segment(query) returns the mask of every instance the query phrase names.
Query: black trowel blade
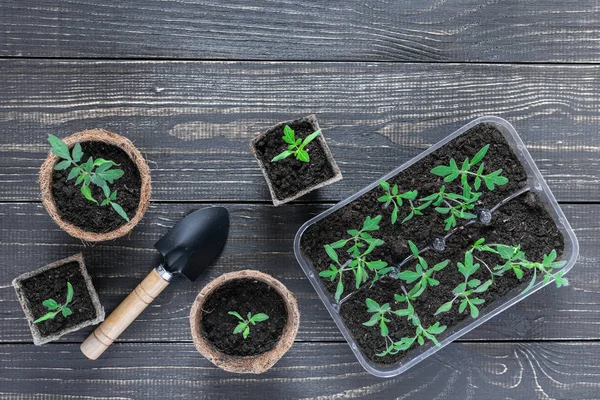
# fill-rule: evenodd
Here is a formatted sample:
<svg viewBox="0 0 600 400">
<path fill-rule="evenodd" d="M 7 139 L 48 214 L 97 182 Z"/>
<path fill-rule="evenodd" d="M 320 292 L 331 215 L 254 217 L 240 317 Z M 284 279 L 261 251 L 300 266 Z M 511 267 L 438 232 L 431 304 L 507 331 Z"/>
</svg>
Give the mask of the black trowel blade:
<svg viewBox="0 0 600 400">
<path fill-rule="evenodd" d="M 182 275 L 194 282 L 206 267 L 220 254 L 226 242 L 229 231 L 229 214 L 227 209 L 223 207 L 209 207 L 192 212 L 180 221 L 155 244 L 155 248 L 164 256 L 163 268 L 170 273 Z"/>
</svg>

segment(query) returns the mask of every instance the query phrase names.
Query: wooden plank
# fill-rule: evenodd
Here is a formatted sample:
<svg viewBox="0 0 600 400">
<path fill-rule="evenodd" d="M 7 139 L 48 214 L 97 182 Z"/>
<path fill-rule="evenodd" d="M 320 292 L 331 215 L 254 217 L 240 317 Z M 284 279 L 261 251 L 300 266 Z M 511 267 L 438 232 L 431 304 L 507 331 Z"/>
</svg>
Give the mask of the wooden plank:
<svg viewBox="0 0 600 400">
<path fill-rule="evenodd" d="M 7 400 L 50 399 L 60 398 L 79 399 L 187 399 L 194 398 L 215 400 L 236 398 L 251 399 L 282 399 L 325 400 L 366 398 L 376 400 L 409 399 L 596 399 L 600 390 L 600 343 L 531 343 L 460 343 L 452 344 L 400 376 L 384 380 L 370 375 L 361 368 L 347 346 L 339 343 L 297 343 L 271 370 L 260 376 L 230 374 L 216 368 L 197 353 L 192 344 L 117 344 L 101 359 L 91 361 L 82 356 L 76 344 L 55 344 L 39 348 L 29 345 L 0 345 L 0 397 Z"/>
<path fill-rule="evenodd" d="M 101 127 L 126 135 L 148 156 L 152 172 L 154 201 L 270 201 L 263 176 L 249 150 L 249 139 L 275 122 L 316 112 L 345 179 L 334 185 L 305 197 L 303 201 L 339 201 L 408 160 L 474 118 L 494 113 L 514 123 L 558 198 L 563 201 L 600 201 L 598 129 L 600 122 L 597 106 L 600 101 L 600 66 L 566 66 L 349 63 L 144 62 L 0 60 L 0 94 L 0 200 L 33 200 L 39 197 L 36 181 L 38 169 L 47 153 L 46 135 L 51 133 L 63 136 L 91 127 Z"/>
<path fill-rule="evenodd" d="M 0 316 L 2 323 L 0 342 L 31 342 L 30 333 L 10 282 L 17 275 L 78 252 L 82 251 L 102 303 L 108 312 L 112 311 L 158 262 L 158 253 L 152 248 L 155 241 L 186 213 L 200 206 L 191 204 L 154 204 L 129 239 L 121 239 L 108 243 L 100 243 L 86 248 L 77 240 L 69 237 L 55 226 L 40 205 L 28 203 L 0 204 L 0 250 L 3 255 L 3 266 L 0 270 Z M 189 310 L 196 295 L 207 282 L 224 273 L 246 268 L 257 269 L 279 278 L 298 298 L 301 314 L 301 322 L 298 341 L 342 341 L 343 338 L 295 260 L 292 251 L 293 238 L 300 225 L 311 217 L 325 209 L 327 205 L 295 205 L 277 208 L 261 205 L 228 204 L 232 223 L 229 241 L 220 260 L 195 283 L 176 279 L 118 340 L 127 342 L 191 341 L 188 324 Z M 469 340 L 553 340 L 600 339 L 598 327 L 600 320 L 597 306 L 600 302 L 597 267 L 600 263 L 600 250 L 598 232 L 600 225 L 600 205 L 582 204 L 564 206 L 567 217 L 574 226 L 581 245 L 581 258 L 569 275 L 571 286 L 563 289 L 546 288 L 465 336 Z M 92 327 L 66 336 L 63 341 L 80 342 L 92 331 Z"/>
<path fill-rule="evenodd" d="M 145 57 L 211 59 L 309 60 L 477 61 L 506 62 L 598 62 L 600 58 L 597 45 L 600 22 L 599 6 L 596 0 L 563 1 L 557 0 L 541 0 L 500 2 L 493 0 L 468 0 L 449 2 L 413 0 L 407 1 L 348 0 L 342 4 L 325 0 L 298 0 L 278 1 L 240 0 L 223 2 L 218 0 L 176 1 L 160 0 L 136 0 L 125 3 L 112 0 L 98 1 L 75 0 L 67 2 L 3 2 L 0 17 L 0 55 L 14 57 L 55 57 L 116 58 Z"/>
</svg>

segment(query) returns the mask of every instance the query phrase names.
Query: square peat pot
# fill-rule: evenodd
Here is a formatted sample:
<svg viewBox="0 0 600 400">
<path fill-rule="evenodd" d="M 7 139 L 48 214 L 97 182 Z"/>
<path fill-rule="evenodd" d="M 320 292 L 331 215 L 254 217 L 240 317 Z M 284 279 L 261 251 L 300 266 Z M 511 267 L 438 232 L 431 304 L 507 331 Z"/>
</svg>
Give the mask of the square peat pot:
<svg viewBox="0 0 600 400">
<path fill-rule="evenodd" d="M 14 279 L 12 283 L 30 327 L 35 345 L 41 345 L 58 339 L 66 334 L 103 321 L 105 314 L 84 263 L 83 257 L 81 253 L 52 263 L 33 271 L 24 274 Z M 42 303 L 48 299 L 53 299 L 59 307 L 67 303 L 68 282 L 72 285 L 73 291 L 72 300 L 66 305 L 72 314 L 65 316 L 55 304 L 53 311 L 59 311 L 53 318 L 34 323 L 34 321 L 51 311 Z"/>
<path fill-rule="evenodd" d="M 569 271 L 579 257 L 578 243 L 573 231 L 526 148 L 512 125 L 498 117 L 488 116 L 474 120 L 432 147 L 365 188 L 304 224 L 295 236 L 294 251 L 298 261 L 362 366 L 374 376 L 391 377 L 400 374 L 486 321 L 554 281 L 556 271 Z M 455 159 L 460 167 L 467 156 L 471 159 L 487 144 L 491 145 L 481 162 L 485 164 L 485 175 L 502 168 L 501 175 L 509 179 L 491 190 L 482 183 L 479 197 L 471 213 L 477 216 L 457 220 L 457 227 L 446 229 L 445 220 L 448 216 L 430 207 L 402 223 L 409 211 L 406 198 L 393 225 L 391 215 L 394 207 L 381 198 L 386 192 L 380 181 L 387 181 L 392 189 L 397 184 L 399 193 L 420 189 L 417 202 L 424 196 L 438 192 L 442 184 L 446 191 L 453 193 L 464 185 L 460 178 L 449 182 L 430 172 L 435 166 L 451 164 L 450 159 Z M 440 283 L 428 286 L 413 303 L 415 311 L 425 329 L 436 322 L 448 328 L 436 336 L 440 346 L 426 339 L 423 346 L 416 343 L 406 350 L 393 355 L 377 356 L 388 345 L 377 324 L 371 327 L 362 325 L 374 314 L 369 313 L 365 304 L 367 298 L 376 299 L 380 305 L 389 303 L 392 310 L 406 309 L 406 302 L 393 296 L 415 287 L 408 280 L 398 277 L 398 272 L 418 270 L 416 261 L 411 254 L 409 240 L 415 243 L 431 268 L 448 258 L 450 263 L 432 275 Z M 353 271 L 345 272 L 344 291 L 337 302 L 335 298 L 337 283 L 319 275 L 333 263 L 323 246 L 351 237 L 347 230 L 360 229 L 367 216 L 374 217 L 382 215 L 378 229 L 367 233 L 384 241 L 372 251 L 370 260 L 383 260 L 394 269 L 372 284 L 373 271 L 366 269 L 370 278 L 357 291 Z M 544 255 L 556 250 L 557 260 L 564 262 L 545 279 L 532 279 L 537 268 L 524 269 L 524 276 L 518 278 L 514 270 L 506 271 L 500 276 L 493 275 L 494 269 L 486 257 L 498 257 L 498 263 L 503 263 L 499 255 L 472 250 L 474 242 L 482 238 L 491 245 L 506 242 L 510 246 L 520 245 L 529 261 L 541 262 Z M 481 265 L 472 278 L 477 278 L 474 285 L 487 279 L 493 282 L 479 295 L 484 301 L 473 319 L 468 306 L 463 312 L 459 307 L 459 301 L 453 302 L 450 311 L 434 315 L 440 306 L 453 299 L 455 286 L 465 281 L 458 267 L 458 262 L 466 263 L 466 254 L 470 251 Z M 413 337 L 417 332 L 413 320 L 388 314 L 389 337 L 395 342 L 404 337 Z M 346 248 L 337 246 L 335 251 L 342 267 L 352 260 Z"/>
<path fill-rule="evenodd" d="M 310 156 L 310 162 L 299 161 L 292 155 L 282 160 L 271 162 L 272 158 L 288 149 L 288 144 L 282 140 L 284 128 L 287 124 L 294 130 L 296 139 L 302 139 L 314 132 L 320 130 L 316 115 L 309 115 L 300 119 L 282 122 L 270 128 L 265 132 L 252 139 L 250 146 L 252 152 L 256 158 L 266 180 L 273 203 L 276 206 L 289 202 L 317 189 L 329 185 L 342 179 L 342 175 L 333 157 L 322 132 L 304 148 Z"/>
</svg>

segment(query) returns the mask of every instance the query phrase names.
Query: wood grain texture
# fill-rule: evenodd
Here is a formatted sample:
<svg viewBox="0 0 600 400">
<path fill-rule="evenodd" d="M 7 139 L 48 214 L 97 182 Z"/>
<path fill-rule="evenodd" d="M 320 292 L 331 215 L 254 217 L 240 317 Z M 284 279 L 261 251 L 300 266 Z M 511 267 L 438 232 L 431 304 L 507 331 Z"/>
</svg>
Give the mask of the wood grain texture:
<svg viewBox="0 0 600 400">
<path fill-rule="evenodd" d="M 564 201 L 600 201 L 600 167 L 598 138 L 600 90 L 600 66 L 557 66 L 448 64 L 217 62 L 144 62 L 0 60 L 0 194 L 0 200 L 35 200 L 40 196 L 36 181 L 39 166 L 49 150 L 45 137 L 50 133 L 62 136 L 88 128 L 100 127 L 125 135 L 148 157 L 152 174 L 154 201 L 270 201 L 267 186 L 249 147 L 250 138 L 277 122 L 316 112 L 325 135 L 344 176 L 343 181 L 305 197 L 301 201 L 339 201 L 416 155 L 474 118 L 488 114 L 503 116 L 515 125 L 558 199 Z"/>
<path fill-rule="evenodd" d="M 341 335 L 293 256 L 292 245 L 295 233 L 302 223 L 325 209 L 326 205 L 292 205 L 282 208 L 263 205 L 228 204 L 232 222 L 229 240 L 219 261 L 194 283 L 176 277 L 166 290 L 157 298 L 118 340 L 128 342 L 191 341 L 188 321 L 190 308 L 198 292 L 208 282 L 224 273 L 249 268 L 268 273 L 280 280 L 293 292 L 299 302 L 301 321 L 297 341 L 343 341 Z M 16 275 L 83 250 L 89 272 L 108 315 L 160 261 L 153 245 L 174 223 L 191 210 L 200 206 L 192 204 L 154 204 L 129 239 L 124 238 L 108 243 L 101 243 L 85 248 L 79 241 L 58 230 L 39 204 L 0 204 L 0 250 L 3 255 L 3 266 L 0 270 L 0 342 L 31 342 L 29 330 L 10 282 Z M 568 276 L 572 286 L 562 289 L 547 287 L 465 336 L 466 340 L 557 340 L 600 339 L 598 305 L 600 301 L 600 289 L 597 267 L 600 263 L 600 205 L 580 204 L 563 206 L 568 219 L 574 227 L 581 246 L 581 257 Z M 63 337 L 62 342 L 81 342 L 93 331 L 92 327 Z"/>
<path fill-rule="evenodd" d="M 341 343 L 298 343 L 269 371 L 260 376 L 235 375 L 219 370 L 202 357 L 191 344 L 114 344 L 114 352 L 94 362 L 83 358 L 76 344 L 53 344 L 41 348 L 25 345 L 0 345 L 0 397 L 7 400 L 52 399 L 195 399 L 228 400 L 233 398 L 246 399 L 325 400 L 348 399 L 463 399 L 467 400 L 494 399 L 596 399 L 600 389 L 600 343 L 454 343 L 400 376 L 385 380 L 371 376 L 362 369 L 346 345 Z"/>
<path fill-rule="evenodd" d="M 429 0 L 406 1 L 362 0 L 333 1 L 329 0 L 236 0 L 223 2 L 218 0 L 134 0 L 126 2 L 114 0 L 92 1 L 87 0 L 59 1 L 18 1 L 2 0 L 0 4 L 0 55 L 14 57 L 58 57 L 113 58 L 150 57 L 208 59 L 311 60 L 478 61 L 499 62 L 598 62 L 600 58 L 597 39 L 600 34 L 600 8 L 596 0 L 565 1 L 561 0 L 473 0 L 451 1 Z"/>
</svg>

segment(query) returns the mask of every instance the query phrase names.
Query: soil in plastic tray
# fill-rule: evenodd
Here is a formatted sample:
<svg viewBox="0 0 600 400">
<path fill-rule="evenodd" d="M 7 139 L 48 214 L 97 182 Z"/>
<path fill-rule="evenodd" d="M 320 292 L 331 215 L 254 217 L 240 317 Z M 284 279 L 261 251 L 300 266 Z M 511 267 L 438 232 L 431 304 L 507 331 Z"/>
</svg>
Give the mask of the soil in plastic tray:
<svg viewBox="0 0 600 400">
<path fill-rule="evenodd" d="M 310 161 L 304 162 L 297 160 L 293 154 L 282 160 L 275 162 L 270 162 L 273 158 L 287 149 L 288 144 L 282 140 L 284 126 L 277 126 L 255 142 L 256 154 L 263 164 L 267 172 L 277 199 L 282 200 L 292 196 L 305 189 L 314 186 L 330 179 L 335 175 L 334 171 L 319 140 L 315 139 L 304 148 L 309 153 Z M 315 131 L 308 121 L 291 123 L 289 126 L 294 130 L 296 139 L 303 139 Z"/>
<path fill-rule="evenodd" d="M 200 328 L 204 337 L 223 353 L 238 356 L 250 356 L 264 353 L 274 348 L 280 338 L 288 318 L 285 304 L 283 299 L 277 291 L 262 281 L 247 278 L 236 280 L 226 283 L 212 292 L 206 300 L 203 306 Z M 250 333 L 245 340 L 242 333 L 232 334 L 240 320 L 236 317 L 227 313 L 231 311 L 238 312 L 245 320 L 249 311 L 253 315 L 260 313 L 268 315 L 268 319 L 250 326 Z"/>
<path fill-rule="evenodd" d="M 110 205 L 102 206 L 86 199 L 81 192 L 81 185 L 75 185 L 76 179 L 66 180 L 71 168 L 61 171 L 54 171 L 52 186 L 52 194 L 59 214 L 62 219 L 86 231 L 98 233 L 110 232 L 127 223 Z M 111 191 L 117 191 L 117 198 L 115 202 L 122 207 L 130 219 L 135 216 L 139 204 L 141 187 L 141 180 L 138 168 L 125 152 L 116 146 L 102 142 L 91 142 L 81 142 L 83 152 L 82 163 L 90 157 L 101 158 L 115 162 L 119 165 L 114 167 L 123 170 L 124 175 L 109 185 Z M 99 203 L 106 198 L 100 187 L 92 183 L 89 186 L 93 196 Z"/>
<path fill-rule="evenodd" d="M 53 299 L 60 304 L 65 304 L 67 296 L 67 281 L 73 286 L 73 300 L 67 305 L 73 313 L 65 318 L 60 312 L 52 319 L 42 321 L 36 324 L 42 336 L 47 336 L 75 326 L 83 322 L 96 318 L 96 311 L 91 298 L 83 275 L 77 262 L 70 262 L 24 280 L 21 283 L 24 295 L 34 318 L 38 319 L 50 311 L 43 305 L 43 300 Z"/>
<path fill-rule="evenodd" d="M 467 317 L 472 320 L 468 310 L 460 314 L 456 303 L 450 311 L 434 316 L 437 309 L 454 297 L 452 290 L 465 279 L 455 267 L 478 238 L 485 238 L 485 242 L 521 246 L 529 261 L 541 261 L 543 256 L 555 249 L 560 259 L 564 249 L 564 238 L 535 192 L 526 192 L 493 211 L 491 224 L 472 223 L 447 239 L 442 254 L 431 250 L 422 254 L 430 267 L 441 261 L 451 260 L 446 268 L 434 273 L 433 277 L 440 282 L 438 286 L 428 286 L 420 297 L 412 302 L 423 326 L 427 327 L 438 321 L 448 329 L 437 338 L 441 340 Z M 384 194 L 382 187 L 376 187 L 359 198 L 309 227 L 302 237 L 301 248 L 318 273 L 329 268 L 330 262 L 323 246 L 348 237 L 347 230 L 361 228 L 366 216 L 382 215 L 380 230 L 370 233 L 386 242 L 373 251 L 370 260 L 382 260 L 391 265 L 398 265 L 411 254 L 407 241 L 412 240 L 420 250 L 429 245 L 435 237 L 442 237 L 446 234 L 444 220 L 446 216 L 434 211 L 434 207 L 425 208 L 423 216 L 416 216 L 405 224 L 400 223 L 407 214 L 406 207 L 401 207 L 396 225 L 391 224 L 391 207 L 383 209 L 383 204 L 376 199 Z M 489 209 L 527 185 L 527 173 L 499 130 L 490 124 L 483 123 L 476 126 L 388 180 L 391 185 L 398 184 L 400 193 L 418 189 L 419 198 L 437 192 L 441 185 L 446 185 L 446 192 L 462 193 L 459 179 L 447 184 L 442 178 L 430 173 L 435 166 L 448 164 L 452 157 L 459 164 L 467 157 L 471 158 L 488 143 L 490 147 L 484 159 L 486 174 L 501 168 L 510 182 L 489 192 L 482 183 L 481 194 L 477 207 Z M 370 288 L 370 283 L 342 304 L 340 314 L 364 355 L 373 362 L 381 364 L 395 364 L 406 356 L 407 352 L 381 357 L 375 355 L 386 349 L 384 338 L 380 336 L 378 325 L 370 327 L 362 325 L 372 317 L 365 304 L 366 298 L 371 298 L 380 304 L 389 303 L 393 310 L 406 308 L 405 303 L 396 302 L 393 294 L 403 294 L 402 285 L 408 291 L 413 285 L 398 279 L 384 277 Z M 479 307 L 481 312 L 514 289 L 518 292 L 524 290 L 533 277 L 533 271 L 524 269 L 524 277 L 519 281 L 511 271 L 495 279 L 493 285 L 485 292 L 476 296 L 484 299 L 485 303 Z M 414 328 L 406 318 L 392 317 L 388 325 L 390 338 L 414 337 Z M 350 271 L 344 275 L 345 296 L 355 289 L 355 276 Z M 490 253 L 478 252 L 477 256 L 489 265 L 504 263 Z M 482 265 L 472 277 L 483 282 L 491 277 L 489 271 Z M 337 282 L 319 277 L 333 297 Z M 401 268 L 414 270 L 414 259 Z M 464 225 L 466 221 L 458 218 L 458 226 Z M 419 347 L 416 342 L 409 351 Z M 430 341 L 423 346 L 433 346 Z"/>
</svg>

